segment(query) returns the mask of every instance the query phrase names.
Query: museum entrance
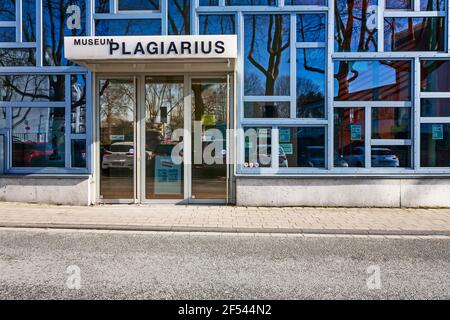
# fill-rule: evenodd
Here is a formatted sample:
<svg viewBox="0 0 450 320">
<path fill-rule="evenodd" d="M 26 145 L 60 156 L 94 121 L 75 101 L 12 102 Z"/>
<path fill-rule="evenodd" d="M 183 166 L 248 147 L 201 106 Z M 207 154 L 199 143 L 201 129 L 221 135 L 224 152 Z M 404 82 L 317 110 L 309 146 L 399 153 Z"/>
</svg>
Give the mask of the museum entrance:
<svg viewBox="0 0 450 320">
<path fill-rule="evenodd" d="M 159 202 L 182 203 L 229 203 L 232 198 L 232 185 L 230 177 L 232 172 L 229 150 L 231 142 L 227 128 L 230 128 L 231 110 L 230 105 L 232 74 L 224 74 L 220 76 L 186 74 L 182 75 L 160 75 L 118 76 L 100 75 L 96 77 L 97 110 L 96 111 L 98 144 L 96 160 L 98 202 L 107 203 L 150 203 Z"/>
</svg>

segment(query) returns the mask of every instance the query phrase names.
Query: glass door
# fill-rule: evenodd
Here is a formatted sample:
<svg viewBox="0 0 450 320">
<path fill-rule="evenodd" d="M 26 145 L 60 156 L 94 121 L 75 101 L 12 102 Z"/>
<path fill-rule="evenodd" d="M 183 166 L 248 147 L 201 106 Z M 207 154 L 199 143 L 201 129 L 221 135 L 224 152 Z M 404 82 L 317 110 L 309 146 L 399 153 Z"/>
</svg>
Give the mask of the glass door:
<svg viewBox="0 0 450 320">
<path fill-rule="evenodd" d="M 135 134 L 136 122 L 136 87 L 134 78 L 128 78 L 126 79 L 101 79 L 98 83 L 99 110 L 100 128 L 100 198 L 106 202 L 134 202 L 136 198 L 135 182 L 136 152 Z"/>
<path fill-rule="evenodd" d="M 191 201 L 204 200 L 214 202 L 226 202 L 228 195 L 227 145 L 228 111 L 228 104 L 229 98 L 227 78 L 195 78 L 191 78 L 191 101 L 192 105 L 191 114 L 191 118 L 192 122 L 191 126 L 192 134 L 191 153 L 192 157 L 191 176 Z"/>
</svg>

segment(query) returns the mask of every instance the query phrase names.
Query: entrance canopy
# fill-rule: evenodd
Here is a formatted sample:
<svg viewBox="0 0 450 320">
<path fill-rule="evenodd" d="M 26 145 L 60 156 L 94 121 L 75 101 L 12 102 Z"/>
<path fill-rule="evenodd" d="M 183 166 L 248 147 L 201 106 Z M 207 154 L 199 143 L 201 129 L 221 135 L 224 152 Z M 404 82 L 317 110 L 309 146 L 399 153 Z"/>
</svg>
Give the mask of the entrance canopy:
<svg viewBox="0 0 450 320">
<path fill-rule="evenodd" d="M 229 71 L 234 70 L 234 62 L 237 57 L 237 35 L 197 35 L 195 36 L 132 36 L 90 37 L 64 37 L 65 58 L 94 71 L 111 72 L 149 72 L 186 72 L 195 71 L 199 72 L 218 71 Z"/>
</svg>

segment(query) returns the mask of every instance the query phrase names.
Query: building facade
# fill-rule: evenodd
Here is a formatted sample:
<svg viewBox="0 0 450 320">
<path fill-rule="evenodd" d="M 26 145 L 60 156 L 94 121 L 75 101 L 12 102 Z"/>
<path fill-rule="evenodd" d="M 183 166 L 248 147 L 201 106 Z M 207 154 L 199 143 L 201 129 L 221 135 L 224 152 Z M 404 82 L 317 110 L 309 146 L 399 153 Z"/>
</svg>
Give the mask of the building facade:
<svg viewBox="0 0 450 320">
<path fill-rule="evenodd" d="M 447 0 L 8 0 L 0 0 L 0 201 L 14 201 L 85 205 L 101 203 L 227 203 L 241 205 L 288 206 L 317 206 L 450 207 L 450 4 Z M 96 56 L 96 45 L 108 50 L 110 57 Z M 69 41 L 80 46 L 76 52 L 64 47 Z"/>
</svg>

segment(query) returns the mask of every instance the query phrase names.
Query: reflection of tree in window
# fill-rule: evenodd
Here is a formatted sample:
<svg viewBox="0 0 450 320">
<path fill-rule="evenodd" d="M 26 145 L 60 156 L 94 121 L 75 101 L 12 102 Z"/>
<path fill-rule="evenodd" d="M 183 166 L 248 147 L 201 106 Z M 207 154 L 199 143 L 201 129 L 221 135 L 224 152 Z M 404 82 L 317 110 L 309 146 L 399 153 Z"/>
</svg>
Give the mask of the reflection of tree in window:
<svg viewBox="0 0 450 320">
<path fill-rule="evenodd" d="M 168 0 L 168 24 L 169 34 L 174 35 L 179 35 L 190 34 L 190 0 Z"/>
<path fill-rule="evenodd" d="M 289 47 L 290 21 L 289 16 L 277 15 L 253 15 L 245 17 L 245 48 L 246 52 L 245 85 L 245 95 L 289 95 Z"/>
<path fill-rule="evenodd" d="M 0 85 L 1 93 L 0 100 L 5 101 L 12 101 L 16 102 L 25 101 L 64 101 L 65 90 L 64 83 L 65 75 L 35 75 L 31 74 L 29 75 L 6 75 L 0 77 Z"/>
</svg>

